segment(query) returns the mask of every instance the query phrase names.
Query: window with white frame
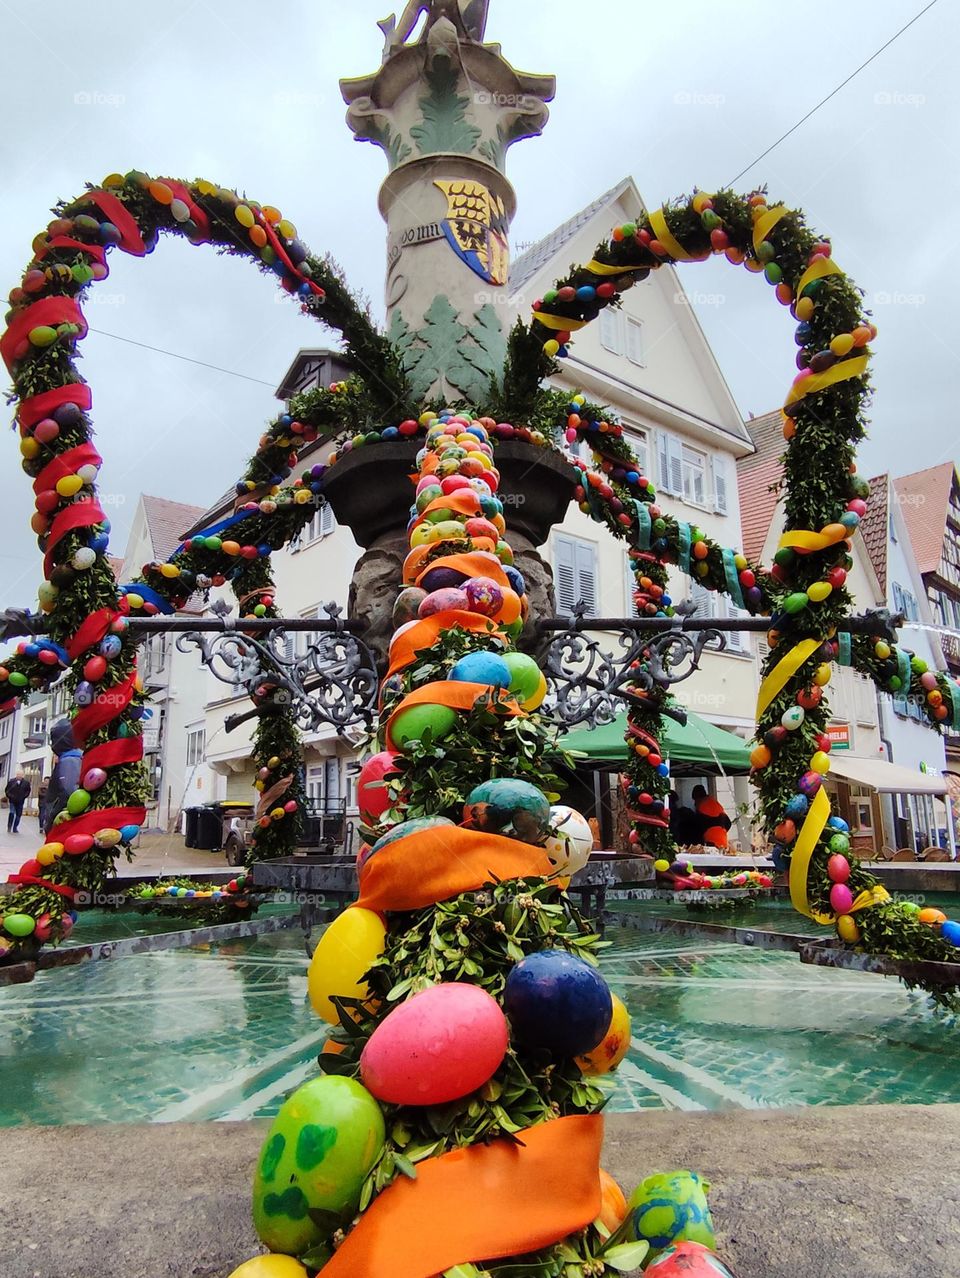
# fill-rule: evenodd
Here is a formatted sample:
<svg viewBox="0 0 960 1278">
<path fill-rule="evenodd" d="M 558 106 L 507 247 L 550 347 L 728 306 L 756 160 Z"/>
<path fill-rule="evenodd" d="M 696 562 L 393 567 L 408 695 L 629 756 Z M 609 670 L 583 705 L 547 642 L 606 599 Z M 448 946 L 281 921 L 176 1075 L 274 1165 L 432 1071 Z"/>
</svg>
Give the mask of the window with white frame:
<svg viewBox="0 0 960 1278">
<path fill-rule="evenodd" d="M 624 572 L 626 607 L 625 616 L 634 617 L 640 615 L 635 601 L 634 594 L 636 587 L 636 579 L 633 569 L 633 564 L 628 555 L 625 555 Z"/>
<path fill-rule="evenodd" d="M 631 316 L 626 316 L 626 352 L 628 360 L 638 366 L 645 366 L 643 335 L 643 325 L 641 320 Z"/>
<path fill-rule="evenodd" d="M 555 598 L 558 615 L 569 616 L 580 602 L 585 603 L 588 615 L 597 615 L 597 604 L 598 600 L 596 547 L 594 543 L 564 534 L 555 534 L 553 540 L 555 588 Z"/>
<path fill-rule="evenodd" d="M 712 509 L 718 513 L 726 514 L 728 507 L 727 459 L 721 455 L 712 455 L 687 443 L 680 436 L 663 429 L 657 431 L 658 487 L 664 492 L 682 498 L 690 504 Z"/>
<path fill-rule="evenodd" d="M 649 475 L 649 445 L 648 434 L 645 429 L 624 423 L 624 441 L 629 444 L 636 456 L 639 472 L 643 475 Z"/>
<path fill-rule="evenodd" d="M 51 709 L 51 718 L 56 719 L 64 715 L 72 702 L 66 682 L 62 681 L 52 690 Z"/>
<path fill-rule="evenodd" d="M 310 520 L 290 542 L 289 547 L 291 551 L 298 551 L 331 534 L 336 529 L 336 520 L 331 506 L 325 501 L 321 501 L 315 510 Z"/>
<path fill-rule="evenodd" d="M 339 804 L 341 797 L 341 761 L 337 756 L 332 756 L 317 764 L 309 765 L 306 770 L 305 789 L 310 806 L 316 810 L 327 810 Z"/>
<path fill-rule="evenodd" d="M 624 354 L 624 337 L 622 321 L 623 317 L 621 312 L 615 307 L 609 306 L 600 311 L 599 328 L 601 345 L 610 352 L 619 355 Z"/>
<path fill-rule="evenodd" d="M 705 505 L 706 499 L 707 469 L 707 459 L 704 453 L 683 443 L 682 448 L 682 475 L 683 495 L 686 501 L 699 506 Z"/>
<path fill-rule="evenodd" d="M 203 762 L 205 755 L 205 729 L 203 725 L 195 728 L 188 728 L 187 732 L 186 753 L 186 767 L 194 767 Z"/>
<path fill-rule="evenodd" d="M 11 726 L 13 721 L 13 716 L 9 714 L 0 719 L 0 741 L 6 741 L 10 735 Z"/>
<path fill-rule="evenodd" d="M 683 446 L 680 438 L 668 431 L 658 430 L 657 435 L 658 469 L 658 488 L 664 492 L 676 496 L 683 496 Z"/>
<path fill-rule="evenodd" d="M 697 606 L 695 616 L 699 618 L 709 618 L 717 620 L 737 620 L 749 615 L 746 611 L 738 608 L 727 595 L 716 591 L 709 590 L 692 580 L 690 597 Z M 749 632 L 735 631 L 724 632 L 726 640 L 726 651 L 740 655 L 745 655 L 750 653 Z"/>
</svg>

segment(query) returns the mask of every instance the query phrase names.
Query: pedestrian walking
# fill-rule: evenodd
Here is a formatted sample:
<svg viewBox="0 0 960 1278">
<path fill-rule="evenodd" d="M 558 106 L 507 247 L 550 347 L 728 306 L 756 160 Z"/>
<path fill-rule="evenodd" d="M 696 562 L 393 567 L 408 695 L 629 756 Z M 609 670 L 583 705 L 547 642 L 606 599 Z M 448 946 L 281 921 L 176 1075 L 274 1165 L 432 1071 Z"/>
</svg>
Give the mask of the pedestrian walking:
<svg viewBox="0 0 960 1278">
<path fill-rule="evenodd" d="M 9 780 L 5 788 L 5 795 L 9 804 L 7 827 L 8 833 L 19 833 L 19 825 L 25 802 L 31 791 L 30 782 L 26 779 L 22 769 L 17 769 L 14 779 Z"/>
</svg>

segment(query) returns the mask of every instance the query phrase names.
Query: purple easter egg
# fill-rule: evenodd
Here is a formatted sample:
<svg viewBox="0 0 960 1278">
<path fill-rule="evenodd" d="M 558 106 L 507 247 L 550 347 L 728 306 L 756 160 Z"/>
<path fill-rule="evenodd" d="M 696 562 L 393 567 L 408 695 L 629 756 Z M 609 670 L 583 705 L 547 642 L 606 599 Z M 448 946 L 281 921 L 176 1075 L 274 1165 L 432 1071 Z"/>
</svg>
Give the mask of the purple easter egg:
<svg viewBox="0 0 960 1278">
<path fill-rule="evenodd" d="M 422 589 L 430 593 L 440 590 L 460 587 L 467 579 L 467 574 L 446 566 L 439 566 L 428 570 L 419 583 Z"/>
</svg>

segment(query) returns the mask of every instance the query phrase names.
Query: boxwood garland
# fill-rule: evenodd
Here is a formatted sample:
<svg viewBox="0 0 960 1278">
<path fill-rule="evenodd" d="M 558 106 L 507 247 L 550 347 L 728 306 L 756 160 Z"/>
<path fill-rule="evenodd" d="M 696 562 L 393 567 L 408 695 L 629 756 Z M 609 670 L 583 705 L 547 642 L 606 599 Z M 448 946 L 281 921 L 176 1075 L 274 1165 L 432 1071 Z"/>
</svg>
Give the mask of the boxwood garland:
<svg viewBox="0 0 960 1278">
<path fill-rule="evenodd" d="M 861 295 L 831 258 L 831 245 L 807 230 L 802 213 L 769 203 L 763 190 L 741 197 L 725 190 L 712 196 L 699 192 L 616 229 L 587 265 L 579 266 L 534 304 L 529 336 L 541 344 L 537 359 L 528 362 L 527 385 L 555 371 L 573 334 L 663 264 L 704 260 L 717 253 L 765 279 L 797 320 L 798 372 L 783 405 L 785 532 L 769 574 L 735 559 L 736 579 L 717 580 L 724 556 L 707 546 L 690 566 L 704 585 L 726 590 L 740 605 L 773 613 L 758 708 L 758 743 L 751 755 L 765 828 L 775 844 L 775 857 L 790 865 L 791 893 L 797 909 L 835 927 L 843 940 L 898 957 L 954 960 L 956 948 L 918 917 L 915 905 L 895 903 L 852 855 L 848 828 L 827 803 L 821 777 L 829 770 L 828 712 L 821 686 L 830 678 L 829 662 L 842 655 L 885 688 L 918 697 L 933 728 L 960 721 L 960 685 L 882 638 L 845 637 L 842 626 L 852 604 L 844 581 L 852 562 L 849 543 L 866 509 L 869 486 L 855 471 L 855 445 L 865 436 L 869 344 L 877 334 L 861 307 Z M 569 431 L 596 441 L 601 474 L 585 474 L 583 506 L 616 530 L 619 525 L 643 541 L 632 549 L 643 607 L 655 605 L 666 583 L 665 562 L 677 562 L 675 531 L 664 521 L 651 538 L 653 486 L 637 480 L 612 482 L 608 475 L 630 458 L 615 430 L 604 430 L 595 413 L 583 413 L 579 396 L 570 403 Z M 646 751 L 642 775 L 626 777 L 629 796 L 640 801 L 639 821 L 655 831 L 633 831 L 656 855 L 669 851 L 661 804 L 666 785 L 653 732 L 663 700 L 631 708 L 629 741 L 634 752 Z M 515 337 L 507 364 L 521 381 L 530 338 Z M 938 1001 L 956 1001 L 934 988 Z"/>
</svg>

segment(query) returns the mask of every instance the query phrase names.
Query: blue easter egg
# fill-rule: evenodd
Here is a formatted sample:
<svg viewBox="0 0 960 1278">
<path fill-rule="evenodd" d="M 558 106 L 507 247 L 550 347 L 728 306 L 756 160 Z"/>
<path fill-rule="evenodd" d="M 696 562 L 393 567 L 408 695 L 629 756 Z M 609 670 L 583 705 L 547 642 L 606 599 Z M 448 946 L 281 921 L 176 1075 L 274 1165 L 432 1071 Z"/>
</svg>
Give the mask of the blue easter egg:
<svg viewBox="0 0 960 1278">
<path fill-rule="evenodd" d="M 797 794 L 792 797 L 785 806 L 785 815 L 794 820 L 805 817 L 809 807 L 809 800 L 804 794 Z"/>
<path fill-rule="evenodd" d="M 842 818 L 833 814 L 827 821 L 827 825 L 831 828 L 842 833 L 849 833 L 849 824 Z"/>
<path fill-rule="evenodd" d="M 525 581 L 523 576 L 514 566 L 508 566 L 503 569 L 511 587 L 517 594 L 522 595 L 526 593 L 525 588 Z"/>
<path fill-rule="evenodd" d="M 960 948 L 960 923 L 948 919 L 941 927 L 941 936 L 947 943 Z"/>
<path fill-rule="evenodd" d="M 490 651 L 476 651 L 467 654 L 456 662 L 449 671 L 449 679 L 455 681 L 469 682 L 503 688 L 508 688 L 511 680 L 511 670 L 502 657 Z"/>
<path fill-rule="evenodd" d="M 594 287 L 586 285 L 576 289 L 577 299 L 581 302 L 590 302 L 594 300 L 596 296 L 596 291 Z"/>
<path fill-rule="evenodd" d="M 512 968 L 505 984 L 503 1004 L 515 1036 L 522 1043 L 533 1048 L 543 1048 L 560 1057 L 576 1057 L 593 1050 L 605 1037 L 613 1014 L 612 997 L 609 988 L 597 968 L 561 949 L 547 949 L 528 956 Z"/>
<path fill-rule="evenodd" d="M 388 426 L 382 430 L 382 438 L 386 440 L 392 440 L 400 437 L 400 433 L 397 427 L 393 426 Z"/>
<path fill-rule="evenodd" d="M 136 838 L 140 831 L 140 826 L 132 824 L 120 826 L 120 831 L 121 837 L 124 842 L 131 842 Z"/>
<path fill-rule="evenodd" d="M 122 648 L 122 642 L 118 635 L 107 635 L 101 642 L 99 646 L 99 654 L 110 660 L 116 657 L 120 652 Z"/>
</svg>

